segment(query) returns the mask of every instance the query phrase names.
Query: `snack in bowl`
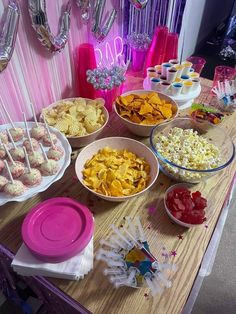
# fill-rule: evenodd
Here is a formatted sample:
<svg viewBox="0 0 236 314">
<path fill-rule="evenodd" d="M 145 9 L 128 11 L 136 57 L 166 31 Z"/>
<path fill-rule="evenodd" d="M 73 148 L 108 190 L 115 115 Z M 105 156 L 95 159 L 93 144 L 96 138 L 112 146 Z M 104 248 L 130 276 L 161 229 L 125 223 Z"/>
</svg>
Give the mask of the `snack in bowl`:
<svg viewBox="0 0 236 314">
<path fill-rule="evenodd" d="M 81 98 L 75 98 L 73 99 L 62 100 L 52 107 L 47 108 L 43 109 L 43 114 L 47 123 L 51 126 L 56 128 L 63 133 L 68 137 L 77 137 L 87 135 L 96 131 L 104 125 L 105 121 L 105 117 L 102 108 L 104 104 L 104 99 L 98 99 L 92 100 Z"/>
<path fill-rule="evenodd" d="M 124 96 L 119 96 L 116 100 L 116 104 L 117 110 L 120 116 L 125 118 L 131 121 L 131 122 L 143 125 L 155 125 L 164 121 L 171 118 L 175 112 L 172 103 L 166 101 L 166 100 L 159 97 L 158 93 L 154 92 L 139 94 L 131 94 Z"/>
<path fill-rule="evenodd" d="M 114 196 L 116 197 L 133 195 L 145 189 L 148 185 L 150 178 L 150 165 L 146 162 L 144 158 L 141 158 L 126 149 L 120 150 L 111 148 L 107 146 L 101 149 L 90 159 L 85 163 L 83 171 L 83 183 L 88 187 L 98 193 L 108 196 Z"/>
</svg>

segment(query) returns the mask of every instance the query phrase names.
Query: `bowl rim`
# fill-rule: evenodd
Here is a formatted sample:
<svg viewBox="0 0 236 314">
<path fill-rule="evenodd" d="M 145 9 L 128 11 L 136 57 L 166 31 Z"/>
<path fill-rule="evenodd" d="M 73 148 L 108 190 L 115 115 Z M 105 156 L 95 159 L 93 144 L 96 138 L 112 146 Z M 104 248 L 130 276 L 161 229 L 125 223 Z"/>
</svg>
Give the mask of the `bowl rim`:
<svg viewBox="0 0 236 314">
<path fill-rule="evenodd" d="M 220 166 L 215 168 L 209 169 L 204 169 L 200 170 L 196 169 L 188 168 L 178 165 L 162 156 L 157 150 L 153 141 L 153 135 L 155 131 L 159 126 L 159 125 L 158 125 L 151 130 L 150 139 L 150 144 L 152 149 L 159 159 L 160 158 L 163 162 L 167 163 L 172 166 L 185 170 L 193 172 L 208 173 L 215 172 L 223 169 L 229 165 L 233 160 L 235 156 L 235 146 L 233 142 L 226 132 L 223 129 L 216 125 L 212 125 L 212 124 L 207 122 L 203 123 L 208 124 L 211 128 L 220 128 L 222 132 L 226 135 L 231 143 L 233 150 L 232 155 L 227 162 Z M 194 121 L 190 118 L 184 117 L 186 118 L 178 118 L 174 119 L 174 121 L 181 120 L 189 121 L 193 122 L 201 124 L 200 123 L 202 122 L 198 122 Z M 173 121 L 167 121 L 160 124 L 161 127 L 162 126 L 171 122 Z"/>
<path fill-rule="evenodd" d="M 167 213 L 173 221 L 181 226 L 183 226 L 189 228 L 201 226 L 205 223 L 204 222 L 200 224 L 194 224 L 186 223 L 174 217 L 168 207 L 166 202 L 167 196 L 168 193 L 173 189 L 179 186 L 185 186 L 189 187 L 190 186 L 194 186 L 194 184 L 188 183 L 177 183 L 175 184 L 170 186 L 165 192 L 164 199 L 164 203 L 165 209 Z M 206 209 L 208 207 L 207 205 Z M 206 219 L 209 220 L 209 218 Z"/>
<path fill-rule="evenodd" d="M 141 142 L 138 141 L 130 138 L 124 137 L 105 137 L 107 138 L 102 138 L 95 141 L 89 144 L 82 149 L 78 155 L 75 162 L 75 169 L 76 175 L 80 183 L 90 192 L 98 196 L 111 201 L 114 200 L 121 199 L 125 201 L 133 197 L 138 196 L 146 191 L 153 186 L 156 181 L 160 171 L 159 162 L 156 156 L 150 148 Z M 109 196 L 99 193 L 88 187 L 87 187 L 79 177 L 77 173 L 77 165 L 79 158 L 80 154 L 91 146 L 98 142 L 101 142 L 108 139 L 113 139 L 113 140 L 117 139 L 128 140 L 134 142 L 139 145 L 151 152 L 151 154 L 155 157 L 156 163 L 156 173 L 153 182 L 149 183 L 147 187 L 141 191 L 137 193 L 126 196 Z"/>
<path fill-rule="evenodd" d="M 95 135 L 103 130 L 104 128 L 107 124 L 110 118 L 109 112 L 108 111 L 104 104 L 101 108 L 105 111 L 106 115 L 106 119 L 103 125 L 97 130 L 91 133 L 85 135 L 79 136 L 68 136 L 63 133 L 67 139 L 85 139 L 90 136 Z M 93 100 L 95 99 L 91 99 L 82 97 L 71 97 L 69 98 L 64 98 L 56 101 L 52 103 L 46 107 L 42 108 L 45 109 L 47 109 L 52 108 L 58 104 L 59 102 L 66 101 L 70 101 L 75 100 L 79 98 L 81 98 L 87 100 Z M 42 109 L 40 116 L 40 120 L 41 120 L 43 115 L 43 111 Z M 55 126 L 50 126 L 53 127 Z"/>
<path fill-rule="evenodd" d="M 174 103 L 176 107 L 176 111 L 175 115 L 168 119 L 164 120 L 164 122 L 161 122 L 157 124 L 152 124 L 148 125 L 136 123 L 124 118 L 118 113 L 116 105 L 116 99 L 113 104 L 114 111 L 119 118 L 120 118 L 124 121 L 134 126 L 137 126 L 141 128 L 148 128 L 146 127 L 152 128 L 157 126 L 168 121 L 171 121 L 175 119 L 178 115 L 179 111 L 179 107 L 176 101 L 174 100 L 169 96 L 163 93 L 156 91 L 150 90 L 146 90 L 142 89 L 144 90 L 134 90 L 128 91 L 118 96 L 125 96 L 131 94 L 133 94 L 143 92 L 140 94 L 145 93 L 156 93 L 164 96 L 170 99 L 170 101 Z"/>
</svg>

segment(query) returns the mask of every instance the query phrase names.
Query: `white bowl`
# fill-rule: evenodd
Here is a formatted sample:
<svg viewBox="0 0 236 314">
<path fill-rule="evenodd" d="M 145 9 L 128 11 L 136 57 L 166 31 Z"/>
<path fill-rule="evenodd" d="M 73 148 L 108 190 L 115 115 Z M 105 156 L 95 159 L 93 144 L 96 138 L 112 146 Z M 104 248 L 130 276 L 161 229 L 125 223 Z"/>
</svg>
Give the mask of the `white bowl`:
<svg viewBox="0 0 236 314">
<path fill-rule="evenodd" d="M 191 224 L 183 222 L 180 220 L 179 220 L 173 216 L 166 203 L 166 199 L 169 192 L 175 188 L 180 187 L 186 188 L 190 190 L 192 191 L 190 192 L 195 192 L 199 190 L 198 187 L 198 186 L 186 183 L 179 183 L 169 187 L 165 193 L 164 200 L 165 209 L 167 214 L 170 218 L 172 220 L 177 224 L 184 227 L 190 228 L 200 226 L 204 225 L 203 224 L 208 222 L 212 214 L 212 208 L 211 203 L 208 198 L 207 201 L 207 206 L 204 210 L 206 214 L 206 221 L 201 224 Z M 202 197 L 205 197 L 205 195 L 202 195 Z"/>
<path fill-rule="evenodd" d="M 144 125 L 136 123 L 133 122 L 121 116 L 118 112 L 116 107 L 116 103 L 114 103 L 114 110 L 116 114 L 120 120 L 129 130 L 131 132 L 134 134 L 139 136 L 146 137 L 150 136 L 152 128 L 159 124 L 161 124 L 160 123 L 152 125 Z M 169 119 L 164 120 L 163 122 L 165 122 L 173 120 L 178 114 L 178 106 L 176 102 L 168 96 L 162 93 L 158 92 L 156 92 L 159 96 L 162 100 L 163 99 L 172 104 L 172 106 L 175 108 L 175 112 L 173 116 Z M 126 96 L 132 94 L 143 94 L 152 93 L 156 91 L 148 90 L 135 90 L 124 93 L 120 96 Z"/>
<path fill-rule="evenodd" d="M 105 116 L 105 121 L 103 125 L 97 130 L 96 131 L 86 135 L 80 136 L 66 136 L 69 142 L 72 147 L 77 148 L 83 147 L 93 142 L 99 135 L 105 127 L 108 122 L 109 118 L 109 114 L 104 105 L 102 108 L 104 116 Z M 73 98 L 68 98 L 56 101 L 48 106 L 49 107 L 43 108 L 46 109 L 52 108 L 64 101 L 73 101 L 82 97 L 75 97 Z M 42 121 L 42 113 L 40 116 L 40 120 Z M 90 100 L 91 99 L 83 98 L 86 100 Z"/>
<path fill-rule="evenodd" d="M 125 201 L 132 198 L 140 195 L 149 189 L 153 185 L 157 178 L 159 173 L 159 164 L 157 159 L 153 152 L 145 145 L 135 140 L 129 138 L 121 137 L 108 137 L 96 141 L 90 144 L 83 149 L 79 154 L 76 160 L 75 167 L 76 174 L 81 184 L 88 190 L 97 196 L 106 200 L 118 202 Z M 83 182 L 83 176 L 82 172 L 84 168 L 86 161 L 92 158 L 98 151 L 107 146 L 119 150 L 126 149 L 131 152 L 135 153 L 139 157 L 143 157 L 150 166 L 150 181 L 147 187 L 143 190 L 133 195 L 120 197 L 108 196 L 98 193 L 91 189 L 86 186 Z"/>
</svg>

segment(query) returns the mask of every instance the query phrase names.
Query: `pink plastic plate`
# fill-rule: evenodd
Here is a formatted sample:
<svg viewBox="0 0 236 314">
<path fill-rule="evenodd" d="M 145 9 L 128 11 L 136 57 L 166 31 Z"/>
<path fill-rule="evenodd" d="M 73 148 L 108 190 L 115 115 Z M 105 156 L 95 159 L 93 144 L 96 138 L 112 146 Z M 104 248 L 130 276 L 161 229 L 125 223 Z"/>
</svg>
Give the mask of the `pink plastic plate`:
<svg viewBox="0 0 236 314">
<path fill-rule="evenodd" d="M 47 200 L 39 204 L 31 210 L 24 220 L 22 227 L 22 236 L 24 242 L 30 251 L 40 259 L 47 262 L 62 262 L 81 252 L 88 244 L 94 232 L 94 222 L 93 217 L 88 208 L 74 200 L 69 198 L 58 197 Z"/>
</svg>

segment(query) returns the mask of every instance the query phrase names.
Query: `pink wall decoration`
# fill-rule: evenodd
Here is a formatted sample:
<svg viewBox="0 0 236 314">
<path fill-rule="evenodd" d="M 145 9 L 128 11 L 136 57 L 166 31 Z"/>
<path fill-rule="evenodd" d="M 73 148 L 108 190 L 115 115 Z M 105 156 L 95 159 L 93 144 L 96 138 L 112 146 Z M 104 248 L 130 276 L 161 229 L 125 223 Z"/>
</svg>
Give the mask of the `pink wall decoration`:
<svg viewBox="0 0 236 314">
<path fill-rule="evenodd" d="M 77 88 L 76 74 L 79 70 L 76 66 L 76 50 L 81 43 L 86 42 L 90 42 L 94 44 L 95 48 L 101 46 L 93 38 L 90 31 L 91 25 L 82 23 L 80 11 L 73 0 L 72 2 L 71 21 L 71 25 L 68 43 L 62 52 L 56 54 L 52 54 L 43 47 L 37 38 L 31 25 L 26 0 L 19 0 L 21 14 L 15 48 L 12 58 L 7 67 L 0 75 L 0 94 L 4 103 L 10 112 L 12 117 L 13 121 L 22 121 L 22 110 L 26 113 L 27 119 L 32 119 L 32 114 L 30 108 L 30 102 L 34 103 L 37 113 L 40 113 L 42 108 L 59 99 L 76 96 L 78 95 Z M 68 0 L 61 0 L 53 1 L 47 0 L 48 15 L 50 26 L 53 32 L 57 33 L 58 22 L 60 15 L 61 8 Z M 113 5 L 118 12 L 118 16 L 106 40 L 111 40 L 120 34 L 119 25 L 121 19 L 120 14 L 120 1 L 107 1 L 106 10 L 110 12 Z M 0 2 L 0 22 L 4 11 L 8 3 L 8 0 L 4 0 Z M 4 123 L 8 122 L 0 109 L 0 123 Z"/>
</svg>

